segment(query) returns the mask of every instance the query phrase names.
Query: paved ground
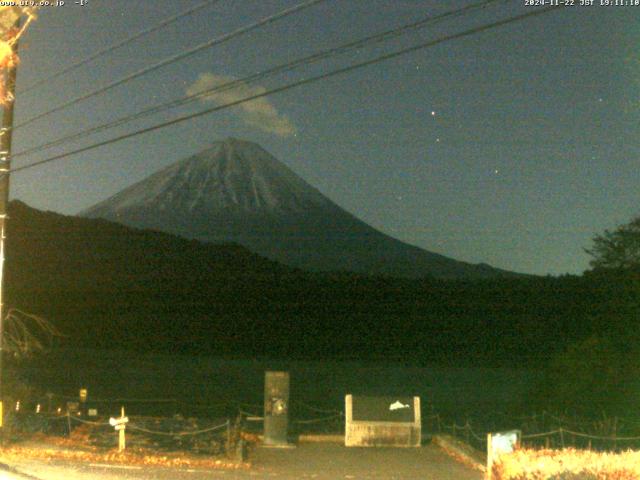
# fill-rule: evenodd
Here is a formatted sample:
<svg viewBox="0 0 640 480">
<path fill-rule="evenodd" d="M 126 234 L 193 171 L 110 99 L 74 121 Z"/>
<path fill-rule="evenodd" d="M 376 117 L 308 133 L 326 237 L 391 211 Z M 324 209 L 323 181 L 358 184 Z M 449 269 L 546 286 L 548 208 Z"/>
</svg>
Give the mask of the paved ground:
<svg viewBox="0 0 640 480">
<path fill-rule="evenodd" d="M 219 471 L 192 469 L 164 468 L 150 467 L 130 467 L 115 465 L 91 464 L 83 464 L 65 461 L 44 462 L 40 461 L 25 461 L 15 465 L 14 472 L 0 472 L 0 480 L 25 480 L 205 480 L 255 478 L 251 477 L 236 476 L 234 471 Z"/>
<path fill-rule="evenodd" d="M 121 479 L 196 480 L 236 480 L 271 479 L 284 480 L 301 479 L 334 480 L 338 479 L 395 480 L 422 479 L 427 480 L 479 480 L 483 478 L 482 473 L 471 469 L 454 461 L 436 446 L 427 446 L 417 449 L 365 448 L 346 448 L 338 444 L 310 443 L 291 449 L 280 449 L 258 448 L 252 452 L 251 460 L 254 467 L 248 470 L 207 470 L 139 467 L 127 468 L 56 461 L 52 463 L 23 461 L 15 465 L 19 471 L 41 480 L 117 480 Z M 16 479 L 29 477 L 8 476 Z"/>
<path fill-rule="evenodd" d="M 416 449 L 384 448 L 349 448 L 336 444 L 318 443 L 320 444 L 302 444 L 293 450 L 285 450 L 258 448 L 254 453 L 255 469 L 263 474 L 264 478 L 293 479 L 313 479 L 322 480 L 337 479 L 406 480 L 410 479 L 439 480 L 478 480 L 483 478 L 482 473 L 471 469 L 454 461 L 440 449 L 434 446 L 427 446 Z"/>
</svg>

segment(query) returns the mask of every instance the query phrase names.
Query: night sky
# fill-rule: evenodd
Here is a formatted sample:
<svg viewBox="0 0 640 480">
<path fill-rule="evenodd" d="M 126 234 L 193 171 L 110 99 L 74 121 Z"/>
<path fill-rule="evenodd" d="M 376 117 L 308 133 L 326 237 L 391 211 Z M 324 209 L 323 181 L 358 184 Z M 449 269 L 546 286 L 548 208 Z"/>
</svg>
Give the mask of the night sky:
<svg viewBox="0 0 640 480">
<path fill-rule="evenodd" d="M 411 244 L 461 260 L 535 274 L 581 273 L 589 264 L 584 251 L 594 234 L 623 223 L 640 213 L 640 6 L 602 6 L 569 7 L 443 44 L 273 96 L 252 105 L 234 108 L 13 175 L 11 195 L 37 208 L 73 215 L 161 168 L 229 136 L 257 142 L 343 208 L 386 233 Z M 143 77 L 15 131 L 14 153 L 175 98 L 206 85 L 248 75 L 313 52 L 472 3 L 468 1 L 328 0 L 322 4 Z M 21 42 L 18 91 L 99 50 L 202 2 L 198 0 L 90 0 L 83 8 L 68 0 L 66 6 L 44 8 Z M 16 124 L 151 64 L 303 1 L 287 0 L 221 0 L 216 4 L 41 87 L 17 95 Z M 534 9 L 517 0 L 432 26 L 381 45 L 370 47 L 244 88 L 249 93 L 275 86 Z M 229 101 L 228 96 L 184 107 L 35 155 L 15 157 L 14 167 L 210 106 L 212 101 Z"/>
</svg>

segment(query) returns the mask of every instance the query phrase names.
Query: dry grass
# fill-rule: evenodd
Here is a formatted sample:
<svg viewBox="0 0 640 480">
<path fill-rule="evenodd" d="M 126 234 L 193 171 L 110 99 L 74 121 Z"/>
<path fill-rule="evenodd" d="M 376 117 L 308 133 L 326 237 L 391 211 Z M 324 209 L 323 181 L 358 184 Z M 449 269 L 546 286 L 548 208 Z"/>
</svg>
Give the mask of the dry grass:
<svg viewBox="0 0 640 480">
<path fill-rule="evenodd" d="M 494 480 L 640 480 L 640 451 L 631 451 L 620 453 L 605 453 L 571 449 L 555 450 L 540 450 L 522 449 L 510 454 L 502 455 L 493 466 L 492 472 Z"/>
</svg>

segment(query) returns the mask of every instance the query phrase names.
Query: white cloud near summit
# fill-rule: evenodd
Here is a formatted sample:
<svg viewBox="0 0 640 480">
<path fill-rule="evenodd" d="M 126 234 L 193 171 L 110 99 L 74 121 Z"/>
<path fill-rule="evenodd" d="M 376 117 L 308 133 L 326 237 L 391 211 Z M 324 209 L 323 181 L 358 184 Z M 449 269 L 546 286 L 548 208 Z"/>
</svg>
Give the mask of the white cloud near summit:
<svg viewBox="0 0 640 480">
<path fill-rule="evenodd" d="M 245 124 L 281 137 L 288 137 L 295 134 L 296 130 L 288 117 L 278 112 L 274 105 L 264 96 L 238 105 L 234 107 L 236 112 Z M 231 103 L 245 98 L 264 93 L 267 89 L 258 85 L 249 85 L 241 82 L 230 88 L 223 88 L 211 93 L 203 94 L 201 102 L 210 102 L 220 105 Z M 195 95 L 214 88 L 222 86 L 230 82 L 236 81 L 235 77 L 203 73 L 186 91 L 187 95 Z"/>
</svg>

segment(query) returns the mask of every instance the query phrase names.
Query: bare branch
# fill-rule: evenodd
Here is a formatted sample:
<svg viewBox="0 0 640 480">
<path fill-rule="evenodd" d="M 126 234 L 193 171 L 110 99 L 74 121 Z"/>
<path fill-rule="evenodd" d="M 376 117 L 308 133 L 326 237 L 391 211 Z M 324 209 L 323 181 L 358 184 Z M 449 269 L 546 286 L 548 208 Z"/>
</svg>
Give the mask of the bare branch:
<svg viewBox="0 0 640 480">
<path fill-rule="evenodd" d="M 49 321 L 37 315 L 24 312 L 16 308 L 10 308 L 4 320 L 5 324 L 3 341 L 5 350 L 11 352 L 14 356 L 19 357 L 28 356 L 34 353 L 47 351 L 50 347 L 54 338 L 63 336 Z"/>
</svg>

